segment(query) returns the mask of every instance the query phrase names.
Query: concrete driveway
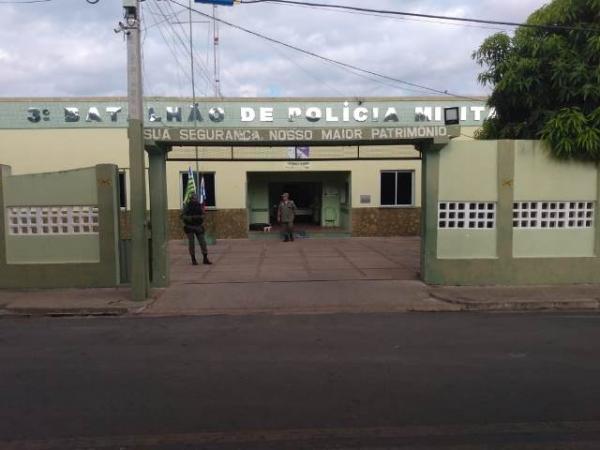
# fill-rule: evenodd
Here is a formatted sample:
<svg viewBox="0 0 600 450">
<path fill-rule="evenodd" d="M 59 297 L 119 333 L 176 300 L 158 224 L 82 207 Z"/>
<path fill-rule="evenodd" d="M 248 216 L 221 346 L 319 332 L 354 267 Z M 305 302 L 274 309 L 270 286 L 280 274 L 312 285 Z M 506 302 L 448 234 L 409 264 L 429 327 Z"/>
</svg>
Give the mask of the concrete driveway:
<svg viewBox="0 0 600 450">
<path fill-rule="evenodd" d="M 273 313 L 371 312 L 416 310 L 423 311 L 454 310 L 458 308 L 430 298 L 427 288 L 418 278 L 420 239 L 415 237 L 393 238 L 300 239 L 287 243 L 269 240 L 224 240 L 209 248 L 209 257 L 215 263 L 210 266 L 191 266 L 186 242 L 173 240 L 170 244 L 171 264 L 171 284 L 142 314 L 149 315 L 226 314 Z"/>
<path fill-rule="evenodd" d="M 298 239 L 288 243 L 270 240 L 223 240 L 209 247 L 210 259 L 215 263 L 211 266 L 191 266 L 186 241 L 170 241 L 171 266 L 171 284 L 193 283 L 246 282 L 269 281 L 378 280 L 416 280 L 419 265 L 420 239 L 415 237 L 393 238 Z M 199 248 L 195 251 L 199 256 Z"/>
</svg>

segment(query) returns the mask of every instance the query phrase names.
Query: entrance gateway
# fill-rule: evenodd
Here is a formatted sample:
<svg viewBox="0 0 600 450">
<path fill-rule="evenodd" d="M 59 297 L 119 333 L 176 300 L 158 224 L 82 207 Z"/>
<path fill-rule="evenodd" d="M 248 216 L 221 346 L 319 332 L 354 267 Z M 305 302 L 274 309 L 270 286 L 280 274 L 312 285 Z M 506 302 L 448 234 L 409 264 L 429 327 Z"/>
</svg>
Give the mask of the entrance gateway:
<svg viewBox="0 0 600 450">
<path fill-rule="evenodd" d="M 338 170 L 327 173 L 311 170 L 310 164 L 327 162 L 421 159 L 424 165 L 427 150 L 440 149 L 452 138 L 460 135 L 460 127 L 419 123 L 417 117 L 413 116 L 410 125 L 399 125 L 398 114 L 387 108 L 382 119 L 378 110 L 363 108 L 353 118 L 353 124 L 339 124 L 349 116 L 336 117 L 326 108 L 323 116 L 318 108 L 308 108 L 304 114 L 289 106 L 287 113 L 278 114 L 271 108 L 265 112 L 263 107 L 258 114 L 264 121 L 244 126 L 223 126 L 226 116 L 222 108 L 208 110 L 208 118 L 197 115 L 197 126 L 192 127 L 181 122 L 171 122 L 165 128 L 164 123 L 156 122 L 144 129 L 144 144 L 149 156 L 149 180 L 152 240 L 152 278 L 156 286 L 168 286 L 169 280 L 167 243 L 168 237 L 166 162 L 171 161 L 226 161 L 247 163 L 246 187 L 248 202 L 248 224 L 270 223 L 272 219 L 271 205 L 280 190 L 295 190 L 300 191 L 301 221 L 319 226 L 338 228 L 344 224 L 339 212 L 341 201 L 350 201 L 346 190 L 352 181 L 347 171 Z M 295 169 L 293 178 L 287 173 L 266 173 L 260 169 L 260 163 L 282 161 Z M 381 147 L 411 146 L 419 152 L 415 155 L 407 156 L 401 152 L 384 152 Z M 241 109 L 239 118 L 243 121 L 255 117 Z M 253 202 L 262 196 L 264 203 L 258 207 Z M 364 151 L 370 147 L 379 147 L 379 152 Z M 422 175 L 421 180 L 424 189 L 426 181 Z M 275 123 L 275 117 L 286 118 Z M 328 118 L 330 122 L 321 123 L 323 118 Z"/>
</svg>

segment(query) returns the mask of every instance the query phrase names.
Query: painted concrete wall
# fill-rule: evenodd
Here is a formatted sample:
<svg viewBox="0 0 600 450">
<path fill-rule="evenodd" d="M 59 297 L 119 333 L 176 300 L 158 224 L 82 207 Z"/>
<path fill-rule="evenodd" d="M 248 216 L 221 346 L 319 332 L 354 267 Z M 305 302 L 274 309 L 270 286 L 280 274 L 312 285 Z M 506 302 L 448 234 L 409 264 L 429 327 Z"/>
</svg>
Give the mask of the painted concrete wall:
<svg viewBox="0 0 600 450">
<path fill-rule="evenodd" d="M 598 169 L 594 164 L 572 161 L 559 161 L 549 155 L 547 147 L 540 142 L 515 141 L 515 150 L 514 202 L 529 202 L 534 201 L 543 202 L 564 201 L 568 202 L 597 201 Z M 513 252 L 515 257 L 549 257 L 594 256 L 594 227 L 585 229 L 556 229 L 534 230 L 514 229 Z"/>
<path fill-rule="evenodd" d="M 126 171 L 127 189 L 129 193 L 128 156 L 128 145 L 126 130 L 122 129 L 86 129 L 0 130 L 0 164 L 10 165 L 14 174 L 25 174 L 66 170 L 106 163 L 116 164 L 119 168 Z M 284 161 L 276 162 L 200 162 L 199 171 L 215 172 L 216 204 L 217 209 L 233 209 L 246 208 L 246 172 L 297 172 L 316 171 L 327 172 L 348 171 L 352 173 L 352 208 L 378 207 L 380 196 L 380 171 L 385 170 L 415 170 L 415 207 L 420 206 L 421 197 L 420 188 L 420 160 L 393 160 L 389 161 L 312 161 L 305 166 Z M 180 173 L 187 171 L 190 166 L 195 170 L 196 163 L 187 162 L 167 162 L 168 209 L 180 209 L 181 190 Z M 360 148 L 360 155 L 416 157 L 419 153 L 409 147 L 393 146 L 366 146 Z M 253 148 L 235 148 L 236 155 L 271 157 L 275 155 L 287 159 L 288 148 L 257 147 Z M 216 156 L 230 155 L 231 148 L 207 147 L 199 150 L 205 154 Z M 175 148 L 169 157 L 194 156 L 195 148 Z M 330 147 L 327 152 L 345 152 L 353 156 L 357 154 L 357 147 Z M 360 195 L 371 195 L 371 202 L 367 204 L 360 202 Z"/>
<path fill-rule="evenodd" d="M 547 147 L 538 141 L 515 141 L 515 172 L 514 195 L 515 201 L 548 200 L 588 200 L 592 201 L 596 200 L 597 190 L 597 169 L 595 165 L 590 163 L 571 161 L 560 161 L 550 156 Z"/>
<path fill-rule="evenodd" d="M 520 284 L 600 282 L 600 240 L 598 224 L 598 201 L 600 189 L 597 166 L 593 163 L 580 163 L 559 161 L 551 157 L 546 147 L 538 141 L 486 141 L 464 142 L 454 141 L 445 148 L 432 148 L 427 151 L 424 162 L 424 184 L 426 191 L 423 214 L 423 228 L 424 232 L 422 269 L 425 281 L 435 284 Z M 488 230 L 440 228 L 440 205 L 444 202 L 473 202 L 485 200 L 495 203 L 495 217 L 493 229 Z"/>
<path fill-rule="evenodd" d="M 6 205 L 15 206 L 40 206 L 51 205 L 55 206 L 68 205 L 96 205 L 98 200 L 95 176 L 95 167 L 64 171 L 10 176 L 6 181 L 4 195 Z"/>
<path fill-rule="evenodd" d="M 117 167 L 113 165 L 99 165 L 95 167 L 52 173 L 13 175 L 9 166 L 0 165 L 0 287 L 14 287 L 18 288 L 37 287 L 115 286 L 119 284 L 117 176 Z M 86 217 L 79 216 L 71 221 L 74 229 L 56 234 L 43 230 L 43 224 L 48 223 L 47 228 L 53 228 L 51 219 L 45 223 L 38 215 L 27 233 L 16 232 L 10 211 L 22 211 L 26 214 L 39 213 L 44 209 L 53 209 L 57 207 L 62 210 L 66 207 L 76 207 L 78 211 L 86 210 Z M 91 221 L 92 207 L 97 212 L 98 222 Z M 78 214 L 72 213 L 71 219 Z M 35 234 L 31 234 L 35 227 Z"/>
<path fill-rule="evenodd" d="M 443 149 L 439 156 L 441 169 L 439 173 L 439 201 L 456 202 L 497 202 L 497 146 L 495 142 L 478 142 L 477 147 L 468 141 L 453 141 Z M 446 229 L 439 230 L 437 252 L 439 258 L 493 258 L 497 256 L 496 249 L 496 229 Z"/>
<path fill-rule="evenodd" d="M 96 180 L 96 168 L 92 168 L 46 173 L 10 176 L 6 178 L 4 186 L 4 208 L 17 207 L 69 206 L 94 206 L 98 204 Z M 78 262 L 100 262 L 100 240 L 98 234 L 66 235 L 13 235 L 9 233 L 6 236 L 6 259 L 9 264 L 26 264 Z"/>
<path fill-rule="evenodd" d="M 351 201 L 354 208 L 380 207 L 380 173 L 384 170 L 413 170 L 415 174 L 415 206 L 420 206 L 420 160 L 398 160 L 394 161 L 312 161 L 299 164 L 284 161 L 232 162 L 221 162 L 203 161 L 199 163 L 199 171 L 215 172 L 216 209 L 234 209 L 246 207 L 246 176 L 248 172 L 289 172 L 290 174 L 312 172 L 350 172 L 352 180 L 352 197 Z M 181 198 L 180 173 L 187 171 L 190 165 L 194 171 L 196 167 L 195 162 L 168 162 L 167 167 L 167 181 L 170 188 L 168 194 L 169 209 L 175 209 L 180 207 Z M 360 195 L 371 195 L 371 202 L 366 204 L 360 202 Z M 417 152 L 413 151 L 411 156 L 416 156 Z"/>
</svg>

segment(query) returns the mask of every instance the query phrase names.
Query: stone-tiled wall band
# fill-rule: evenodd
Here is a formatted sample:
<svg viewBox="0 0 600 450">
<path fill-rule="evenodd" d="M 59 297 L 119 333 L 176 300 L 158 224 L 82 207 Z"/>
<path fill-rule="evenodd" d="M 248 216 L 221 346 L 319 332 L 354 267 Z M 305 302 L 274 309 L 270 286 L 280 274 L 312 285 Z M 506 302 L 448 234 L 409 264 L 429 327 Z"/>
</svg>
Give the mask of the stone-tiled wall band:
<svg viewBox="0 0 600 450">
<path fill-rule="evenodd" d="M 352 211 L 352 235 L 356 237 L 383 236 L 408 236 L 419 235 L 420 231 L 421 208 L 354 208 Z"/>
<path fill-rule="evenodd" d="M 418 235 L 420 231 L 420 220 L 421 212 L 420 208 L 354 208 L 352 212 L 352 235 L 357 237 L 380 236 L 405 236 Z M 247 211 L 243 209 L 225 209 L 221 210 L 207 210 L 205 226 L 208 232 L 218 239 L 237 238 L 247 238 L 248 232 Z M 180 239 L 184 236 L 179 210 L 168 210 L 168 226 L 170 239 Z M 121 229 L 121 239 L 130 239 L 130 211 L 121 211 L 120 219 Z"/>
<path fill-rule="evenodd" d="M 205 227 L 207 232 L 218 239 L 239 238 L 246 238 L 248 229 L 247 220 L 247 211 L 243 209 L 225 209 L 221 210 L 209 210 L 206 212 Z M 169 239 L 180 239 L 185 237 L 183 230 L 183 226 L 180 217 L 180 210 L 169 210 L 167 220 L 168 221 Z M 121 211 L 120 219 L 121 239 L 129 239 L 131 236 L 130 211 Z"/>
</svg>

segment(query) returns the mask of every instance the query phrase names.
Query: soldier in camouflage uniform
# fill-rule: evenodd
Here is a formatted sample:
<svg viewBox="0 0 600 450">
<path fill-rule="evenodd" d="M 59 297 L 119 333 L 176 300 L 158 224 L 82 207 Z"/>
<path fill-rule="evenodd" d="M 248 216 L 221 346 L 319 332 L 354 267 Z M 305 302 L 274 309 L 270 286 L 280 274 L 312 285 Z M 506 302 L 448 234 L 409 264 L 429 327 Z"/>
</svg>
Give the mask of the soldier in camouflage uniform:
<svg viewBox="0 0 600 450">
<path fill-rule="evenodd" d="M 198 201 L 197 195 L 194 193 L 191 197 L 189 202 L 185 204 L 181 217 L 184 224 L 184 231 L 188 238 L 188 246 L 193 266 L 198 264 L 195 255 L 195 238 L 198 239 L 203 257 L 203 264 L 212 265 L 208 258 L 208 252 L 205 237 L 205 230 L 203 225 L 204 217 L 204 211 L 202 206 Z"/>
<path fill-rule="evenodd" d="M 281 201 L 278 208 L 278 222 L 283 225 L 284 238 L 284 242 L 290 241 L 294 241 L 293 229 L 293 225 L 296 211 L 296 206 L 293 200 L 289 199 L 289 193 L 283 193 Z"/>
</svg>

